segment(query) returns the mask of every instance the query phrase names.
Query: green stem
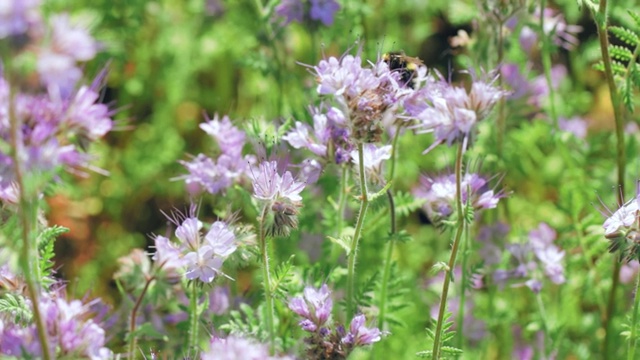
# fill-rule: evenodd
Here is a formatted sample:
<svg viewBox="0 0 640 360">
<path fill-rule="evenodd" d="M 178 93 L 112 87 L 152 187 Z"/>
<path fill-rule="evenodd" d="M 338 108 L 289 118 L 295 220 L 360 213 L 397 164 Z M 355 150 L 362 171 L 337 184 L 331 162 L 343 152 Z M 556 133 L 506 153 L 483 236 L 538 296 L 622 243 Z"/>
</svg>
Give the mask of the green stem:
<svg viewBox="0 0 640 360">
<path fill-rule="evenodd" d="M 344 213 L 346 201 L 346 194 L 348 174 L 347 167 L 343 165 L 341 167 L 341 171 L 340 190 L 338 202 L 338 213 L 337 236 L 340 237 L 342 233 L 344 221 Z"/>
<path fill-rule="evenodd" d="M 197 349 L 198 345 L 198 327 L 199 325 L 198 320 L 199 316 L 198 311 L 198 290 L 196 281 L 191 281 L 190 307 L 190 321 L 189 334 L 188 347 L 189 351 Z"/>
<path fill-rule="evenodd" d="M 32 194 L 31 188 L 27 190 L 20 155 L 24 153 L 21 130 L 22 126 L 21 119 L 17 116 L 15 106 L 15 90 L 11 76 L 11 56 L 7 56 L 5 73 L 9 86 L 9 104 L 8 108 L 10 127 L 10 143 L 12 150 L 11 155 L 15 173 L 15 180 L 18 190 L 19 201 L 18 214 L 20 220 L 22 240 L 22 247 L 20 255 L 20 263 L 25 277 L 28 293 L 33 309 L 33 314 L 37 329 L 39 341 L 41 345 L 43 359 L 47 360 L 51 358 L 46 330 L 40 310 L 39 297 L 40 288 L 39 255 L 32 247 L 36 240 L 35 236 L 37 220 L 37 196 Z"/>
<path fill-rule="evenodd" d="M 395 133 L 392 142 L 391 154 L 390 159 L 391 163 L 390 164 L 390 168 L 388 178 L 388 182 L 390 182 L 394 179 L 395 173 L 395 169 L 397 153 L 397 145 L 402 126 L 402 124 L 398 125 L 397 125 Z"/>
<path fill-rule="evenodd" d="M 465 220 L 463 215 L 461 186 L 462 176 L 462 161 L 464 149 L 464 141 L 461 141 L 457 152 L 455 165 L 456 185 L 457 220 L 458 224 L 455 235 L 450 257 L 443 284 L 435 334 L 433 349 L 432 354 L 432 359 L 437 360 L 440 358 L 441 343 L 443 323 L 446 306 L 449 287 L 452 275 L 451 274 L 455 266 L 455 262 L 464 227 Z"/>
<path fill-rule="evenodd" d="M 635 290 L 634 297 L 634 306 L 632 315 L 630 340 L 628 346 L 629 347 L 627 359 L 631 360 L 635 359 L 635 353 L 637 342 L 636 334 L 637 330 L 637 326 L 638 310 L 640 302 L 640 298 L 638 295 L 638 291 L 640 288 L 640 273 L 638 273 Z"/>
<path fill-rule="evenodd" d="M 131 360 L 135 360 L 137 354 L 135 350 L 137 346 L 137 338 L 134 334 L 136 326 L 136 321 L 137 313 L 142 303 L 142 301 L 151 283 L 155 278 L 154 276 L 148 278 L 143 289 L 136 302 L 132 310 L 130 320 L 130 327 L 129 332 L 130 336 L 129 349 L 128 353 Z"/>
<path fill-rule="evenodd" d="M 462 272 L 461 279 L 459 308 L 458 311 L 457 328 L 456 332 L 457 338 L 457 347 L 461 349 L 463 345 L 464 333 L 464 319 L 465 307 L 466 295 L 467 273 L 467 269 L 469 250 L 469 227 L 465 225 L 464 238 L 462 244 L 462 261 L 461 266 Z"/>
<path fill-rule="evenodd" d="M 381 286 L 379 310 L 378 327 L 379 329 L 383 329 L 384 321 L 386 313 L 386 305 L 388 286 L 391 271 L 392 257 L 395 241 L 394 236 L 397 230 L 396 227 L 396 223 L 395 206 L 392 192 L 391 192 L 390 188 L 387 192 L 389 203 L 391 227 L 390 234 L 390 238 L 387 245 L 387 250 L 385 258 L 385 266 L 383 272 L 383 278 Z"/>
<path fill-rule="evenodd" d="M 343 231 L 345 219 L 344 218 L 347 196 L 348 170 L 346 166 L 342 165 L 339 167 L 341 168 L 340 187 L 337 208 L 337 222 L 336 237 L 341 239 Z M 344 249 L 340 246 L 334 244 L 330 249 L 330 261 L 337 264 Z"/>
<path fill-rule="evenodd" d="M 536 296 L 537 303 L 542 321 L 545 338 L 549 340 L 544 342 L 544 346 L 543 348 L 544 354 L 543 358 L 547 358 L 546 357 L 548 353 L 547 350 L 549 347 L 549 343 L 553 345 L 553 338 L 551 337 L 549 323 L 548 325 L 548 320 L 544 305 L 540 293 L 537 293 Z"/>
<path fill-rule="evenodd" d="M 595 22 L 597 29 L 603 63 L 605 70 L 605 75 L 614 112 L 616 139 L 616 153 L 618 185 L 618 204 L 623 205 L 625 191 L 624 176 L 625 172 L 624 125 L 622 115 L 622 109 L 619 102 L 617 90 L 614 79 L 609 51 L 607 15 L 607 0 L 600 0 L 597 14 L 594 14 Z M 605 334 L 603 346 L 603 356 L 606 357 L 610 354 L 610 343 L 614 334 L 611 328 L 612 319 L 615 314 L 615 310 L 616 294 L 619 283 L 620 264 L 619 259 L 614 258 L 614 270 L 612 274 L 612 286 L 610 290 L 606 313 L 603 320 L 603 326 L 605 330 Z"/>
<path fill-rule="evenodd" d="M 387 246 L 387 251 L 385 257 L 385 266 L 383 272 L 383 278 L 381 288 L 379 309 L 378 328 L 383 329 L 384 321 L 386 313 L 386 305 L 388 288 L 388 284 L 391 272 L 392 258 L 393 250 L 395 243 L 394 236 L 397 230 L 394 198 L 390 188 L 387 191 L 387 196 L 389 201 L 390 219 L 390 239 Z M 390 159 L 391 160 L 388 181 L 390 182 L 394 179 L 395 171 L 395 166 L 397 154 L 397 144 L 402 125 L 397 125 L 395 133 L 392 142 L 391 156 Z"/>
<path fill-rule="evenodd" d="M 361 192 L 361 202 L 355 230 L 350 249 L 348 263 L 347 286 L 347 319 L 351 319 L 355 312 L 355 274 L 355 270 L 358 246 L 358 244 L 364 221 L 365 216 L 369 205 L 365 171 L 364 165 L 363 144 L 358 142 L 359 172 Z"/>
<path fill-rule="evenodd" d="M 267 214 L 271 204 L 267 204 L 263 209 L 259 221 L 259 243 L 262 260 L 263 283 L 264 287 L 266 312 L 266 325 L 269 338 L 269 351 L 272 356 L 275 352 L 275 342 L 274 319 L 274 306 L 271 288 L 271 281 L 269 265 L 268 244 L 268 240 L 266 234 L 265 223 Z"/>
<path fill-rule="evenodd" d="M 542 56 L 541 56 L 543 65 L 545 78 L 547 83 L 549 94 L 549 112 L 554 128 L 558 130 L 558 120 L 555 105 L 555 91 L 553 85 L 551 74 L 551 52 L 549 38 L 544 32 L 544 22 L 545 18 L 544 13 L 546 6 L 546 0 L 541 0 L 540 5 L 540 18 L 539 23 L 541 35 L 540 36 L 542 44 Z"/>
<path fill-rule="evenodd" d="M 497 151 L 498 159 L 502 161 L 504 142 L 504 138 L 506 130 L 506 116 L 505 112 L 506 108 L 506 101 L 505 97 L 501 97 L 498 104 L 498 114 L 496 130 L 497 132 Z M 503 66 L 504 50 L 504 42 L 503 25 L 503 21 L 501 18 L 498 30 L 498 57 L 497 62 L 498 66 Z M 498 76 L 498 86 L 502 88 L 502 76 Z"/>
</svg>

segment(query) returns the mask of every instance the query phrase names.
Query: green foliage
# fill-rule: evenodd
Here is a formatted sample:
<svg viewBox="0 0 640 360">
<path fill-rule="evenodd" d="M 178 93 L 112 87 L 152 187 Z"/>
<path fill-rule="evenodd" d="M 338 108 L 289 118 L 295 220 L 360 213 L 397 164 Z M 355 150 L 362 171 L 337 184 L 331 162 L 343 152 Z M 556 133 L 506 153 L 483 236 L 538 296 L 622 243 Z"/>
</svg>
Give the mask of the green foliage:
<svg viewBox="0 0 640 360">
<path fill-rule="evenodd" d="M 444 324 L 442 328 L 441 343 L 442 344 L 440 349 L 441 355 L 440 359 L 445 359 L 456 358 L 462 354 L 463 350 L 445 344 L 449 343 L 455 336 L 455 332 L 450 329 L 453 324 L 452 320 L 450 320 L 453 316 L 453 314 L 449 312 L 446 312 L 443 319 Z M 416 355 L 421 358 L 428 358 L 433 356 L 433 350 L 425 350 L 417 353 Z M 435 340 L 435 331 L 428 328 L 426 328 L 428 341 L 429 340 L 432 344 Z"/>
<path fill-rule="evenodd" d="M 630 112 L 634 111 L 635 102 L 634 91 L 640 90 L 640 64 L 638 64 L 638 57 L 640 54 L 640 20 L 640 15 L 632 10 L 628 10 L 627 13 L 635 22 L 635 26 L 633 29 L 619 26 L 612 26 L 607 29 L 627 46 L 609 45 L 609 51 L 611 59 L 611 66 L 618 83 L 619 89 L 619 93 L 624 104 Z M 603 72 L 604 64 L 601 62 L 595 67 Z"/>
<path fill-rule="evenodd" d="M 293 260 L 295 256 L 292 254 L 288 260 L 278 265 L 273 272 L 270 285 L 274 296 L 279 298 L 284 301 L 286 300 L 292 286 L 294 286 L 294 271 Z"/>
<path fill-rule="evenodd" d="M 52 280 L 54 262 L 53 259 L 55 255 L 54 250 L 54 244 L 57 237 L 69 231 L 69 229 L 65 227 L 55 225 L 42 230 L 38 237 L 39 266 L 42 273 L 42 277 L 44 282 L 49 284 Z"/>
<path fill-rule="evenodd" d="M 263 326 L 262 326 L 265 320 L 264 314 L 265 308 L 261 306 L 254 310 L 250 305 L 244 303 L 239 305 L 239 310 L 232 310 L 230 313 L 230 317 L 229 322 L 220 326 L 221 330 L 227 331 L 231 334 L 252 338 L 256 338 L 264 341 L 269 336 Z"/>
<path fill-rule="evenodd" d="M 20 295 L 8 293 L 5 293 L 0 299 L 0 313 L 5 313 L 7 317 L 11 318 L 18 324 L 25 325 L 31 322 L 32 316 L 32 312 L 30 306 L 27 302 L 26 298 Z"/>
<path fill-rule="evenodd" d="M 406 320 L 397 315 L 403 310 L 412 305 L 408 298 L 409 293 L 410 295 L 409 278 L 403 275 L 395 261 L 391 266 L 389 279 L 391 279 L 387 285 L 387 293 L 386 304 L 387 310 L 384 317 L 383 322 L 388 322 L 391 326 L 396 327 L 406 326 Z M 382 283 L 378 282 L 374 298 L 376 298 L 376 304 L 380 301 L 377 297 L 380 295 L 380 288 Z"/>
</svg>

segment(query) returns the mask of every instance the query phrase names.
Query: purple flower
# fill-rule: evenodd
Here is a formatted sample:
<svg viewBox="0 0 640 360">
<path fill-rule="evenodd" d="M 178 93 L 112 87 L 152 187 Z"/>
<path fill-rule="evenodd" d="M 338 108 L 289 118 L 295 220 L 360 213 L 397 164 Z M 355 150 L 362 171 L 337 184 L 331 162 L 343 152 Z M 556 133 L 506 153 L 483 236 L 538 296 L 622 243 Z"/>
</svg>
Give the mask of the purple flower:
<svg viewBox="0 0 640 360">
<path fill-rule="evenodd" d="M 634 230 L 634 226 L 638 218 L 638 215 L 640 196 L 627 202 L 607 218 L 603 224 L 605 235 L 607 237 L 613 237 L 622 236 L 629 232 Z"/>
<path fill-rule="evenodd" d="M 217 143 L 221 153 L 215 160 L 204 154 L 199 154 L 190 161 L 178 161 L 188 170 L 188 174 L 173 178 L 172 180 L 185 180 L 189 193 L 196 194 L 204 190 L 212 194 L 216 194 L 241 181 L 250 173 L 250 165 L 255 162 L 255 158 L 251 155 L 242 156 L 242 151 L 246 138 L 246 134 L 232 124 L 229 118 L 225 115 L 221 121 L 216 113 L 213 119 L 209 119 L 204 123 L 200 125 L 201 129 L 213 138 Z"/>
<path fill-rule="evenodd" d="M 207 118 L 207 122 L 200 124 L 200 128 L 216 140 L 223 154 L 228 155 L 233 158 L 237 158 L 241 157 L 242 150 L 245 143 L 246 136 L 244 132 L 232 125 L 232 124 L 228 116 L 224 115 L 221 121 L 217 113 L 212 120 Z"/>
<path fill-rule="evenodd" d="M 63 94 L 68 94 L 82 75 L 81 70 L 77 67 L 76 63 L 91 60 L 97 53 L 98 47 L 95 41 L 84 27 L 80 25 L 72 24 L 67 14 L 53 16 L 50 21 L 51 31 L 51 37 L 50 42 L 41 49 L 39 54 L 37 67 L 41 78 L 46 85 L 55 87 L 55 91 L 59 91 Z"/>
<path fill-rule="evenodd" d="M 481 257 L 483 259 L 484 265 L 488 267 L 499 264 L 501 260 L 503 251 L 503 240 L 510 231 L 510 227 L 505 223 L 499 222 L 493 225 L 481 227 L 478 234 L 477 239 L 482 245 L 478 253 Z"/>
<path fill-rule="evenodd" d="M 286 141 L 295 149 L 305 148 L 326 161 L 333 162 L 340 164 L 350 160 L 349 153 L 354 147 L 350 140 L 350 130 L 346 128 L 347 124 L 346 120 L 342 111 L 335 107 L 328 107 L 324 103 L 317 107 L 310 107 L 310 112 L 313 118 L 313 129 L 308 125 L 300 122 L 296 122 L 295 127 L 282 137 Z M 333 153 L 328 153 L 328 149 L 333 149 Z"/>
<path fill-rule="evenodd" d="M 345 337 L 341 340 L 346 344 L 354 346 L 354 347 L 359 346 L 369 345 L 376 342 L 380 341 L 382 333 L 378 328 L 368 328 L 364 325 L 366 320 L 364 314 L 359 314 L 354 317 L 351 322 L 349 331 Z"/>
<path fill-rule="evenodd" d="M 298 225 L 297 215 L 298 209 L 302 206 L 300 193 L 305 187 L 304 183 L 295 180 L 288 170 L 281 176 L 278 172 L 278 166 L 276 161 L 265 161 L 259 165 L 258 174 L 254 176 L 253 181 L 254 197 L 264 203 L 265 208 L 268 208 L 273 215 L 272 219 L 267 219 L 267 231 L 269 235 L 276 236 L 288 236 L 291 229 L 296 229 Z"/>
<path fill-rule="evenodd" d="M 440 84 L 434 88 L 423 88 L 418 92 L 427 106 L 422 109 L 416 106 L 407 108 L 409 116 L 418 120 L 418 124 L 413 126 L 420 133 L 434 132 L 436 142 L 423 153 L 429 152 L 433 147 L 443 142 L 450 145 L 456 141 L 467 138 L 478 122 L 486 118 L 496 103 L 509 93 L 493 85 L 498 78 L 494 71 L 485 75 L 486 79 L 474 79 L 469 92 L 464 88 L 455 86 L 440 79 Z"/>
<path fill-rule="evenodd" d="M 626 262 L 640 258 L 640 224 L 639 220 L 640 198 L 640 183 L 638 183 L 637 193 L 636 197 L 627 202 L 612 214 L 610 210 L 606 209 L 610 215 L 603 224 L 605 237 L 610 240 L 609 251 L 614 252 L 619 251 Z M 606 215 L 604 211 L 602 215 Z"/>
<path fill-rule="evenodd" d="M 567 24 L 563 14 L 556 11 L 550 8 L 545 8 L 543 12 L 544 20 L 544 27 L 543 32 L 545 36 L 549 36 L 556 46 L 569 50 L 573 50 L 578 45 L 579 41 L 576 35 L 584 29 L 580 26 Z M 529 26 L 523 26 L 519 35 L 519 41 L 521 46 L 527 53 L 531 53 L 538 42 L 538 33 Z M 530 23 L 539 24 L 540 18 L 540 11 L 537 7 Z M 508 20 L 508 24 L 510 24 L 510 28 L 514 29 L 517 19 L 515 16 Z"/>
<path fill-rule="evenodd" d="M 269 351 L 266 345 L 247 339 L 236 336 L 230 336 L 226 338 L 220 338 L 213 336 L 210 342 L 210 347 L 208 351 L 202 353 L 200 359 L 203 360 L 235 360 L 239 359 L 248 360 L 292 360 L 292 358 L 285 356 L 280 357 L 276 356 L 269 356 Z"/>
<path fill-rule="evenodd" d="M 109 359 L 114 355 L 105 346 L 106 341 L 104 329 L 91 319 L 90 304 L 84 304 L 78 300 L 66 301 L 61 294 L 58 294 L 56 298 L 49 296 L 43 296 L 40 300 L 40 309 L 48 335 L 50 353 L 60 357 L 73 358 Z M 24 328 L 17 324 L 7 324 L 0 321 L 0 353 L 15 356 L 23 355 L 23 351 L 30 355 L 37 357 L 41 356 L 42 350 L 39 343 L 35 323 Z"/>
<path fill-rule="evenodd" d="M 317 92 L 321 95 L 330 96 L 336 103 L 341 112 L 349 115 L 344 125 L 349 131 L 349 135 L 354 142 L 379 142 L 382 133 L 383 120 L 387 117 L 398 117 L 396 113 L 400 106 L 400 101 L 414 91 L 408 87 L 400 86 L 400 73 L 392 72 L 384 61 L 380 60 L 370 67 L 362 67 L 360 56 L 347 55 L 339 59 L 332 57 L 320 61 L 318 65 L 313 67 L 318 83 Z"/>
<path fill-rule="evenodd" d="M 529 243 L 524 243 L 510 244 L 506 246 L 515 261 L 515 267 L 508 271 L 504 270 L 494 273 L 494 280 L 502 286 L 509 279 L 525 280 L 523 282 L 516 284 L 516 286 L 523 285 L 527 286 L 534 292 L 539 292 L 543 285 L 542 280 L 544 274 L 553 284 L 561 284 L 565 282 L 563 259 L 565 254 L 560 248 L 553 244 L 556 238 L 556 232 L 545 223 L 540 223 L 539 227 L 529 232 Z"/>
<path fill-rule="evenodd" d="M 217 275 L 222 274 L 220 270 L 222 266 L 223 258 L 216 256 L 214 250 L 211 246 L 205 245 L 196 250 L 186 254 L 183 259 L 186 265 L 185 277 L 190 280 L 198 279 L 203 282 L 210 283 Z"/>
<path fill-rule="evenodd" d="M 456 207 L 455 201 L 456 195 L 455 174 L 434 177 L 422 176 L 418 187 L 414 189 L 413 193 L 417 197 L 425 200 L 424 208 L 429 218 L 436 223 L 446 219 L 455 211 Z M 461 185 L 462 195 L 462 200 L 464 204 L 468 203 L 476 209 L 486 209 L 496 207 L 500 198 L 507 195 L 501 191 L 497 193 L 488 187 L 488 181 L 479 175 L 471 173 L 464 175 Z"/>
<path fill-rule="evenodd" d="M 619 278 L 621 283 L 628 284 L 632 282 L 636 278 L 637 274 L 640 269 L 640 262 L 637 260 L 633 260 L 629 262 L 622 264 L 620 270 L 620 274 Z"/>
<path fill-rule="evenodd" d="M 221 221 L 214 222 L 207 233 L 203 236 L 201 232 L 203 225 L 195 216 L 196 209 L 192 206 L 188 216 L 177 213 L 168 218 L 177 226 L 175 234 L 179 241 L 177 244 L 172 243 L 166 237 L 160 236 L 155 237 L 156 252 L 153 257 L 159 267 L 170 275 L 178 269 L 184 269 L 184 273 L 187 279 L 191 280 L 198 279 L 203 282 L 210 283 L 219 275 L 226 276 L 221 270 L 223 262 L 237 249 L 234 233 L 227 224 Z"/>
<path fill-rule="evenodd" d="M 576 35 L 582 31 L 582 27 L 577 25 L 568 25 L 564 16 L 561 12 L 557 12 L 550 8 L 545 8 L 543 14 L 544 18 L 544 34 L 551 37 L 554 43 L 558 46 L 566 49 L 571 50 L 577 47 L 579 41 Z M 539 18 L 540 16 L 539 9 L 536 9 L 535 17 Z"/>
<path fill-rule="evenodd" d="M 311 19 L 321 21 L 325 26 L 329 26 L 333 24 L 334 16 L 336 12 L 340 9 L 340 5 L 334 0 L 311 0 L 311 9 L 309 14 Z"/>
<path fill-rule="evenodd" d="M 382 169 L 383 161 L 391 158 L 392 145 L 387 145 L 378 147 L 374 144 L 365 144 L 363 148 L 363 160 L 365 171 L 369 180 L 381 184 L 385 183 L 384 175 Z M 356 169 L 359 169 L 359 156 L 357 150 L 353 150 L 350 154 L 353 163 Z"/>
<path fill-rule="evenodd" d="M 330 317 L 333 305 L 331 297 L 331 293 L 327 285 L 325 284 L 318 289 L 308 286 L 304 290 L 302 297 L 295 297 L 290 300 L 289 304 L 289 308 L 304 319 L 299 324 L 305 331 L 312 332 L 318 331 L 323 327 Z"/>
<path fill-rule="evenodd" d="M 9 36 L 18 36 L 26 33 L 37 24 L 41 21 L 39 10 L 40 0 L 8 0 L 0 2 L 0 40 Z"/>
<path fill-rule="evenodd" d="M 65 96 L 61 94 L 28 94 L 17 93 L 14 98 L 15 113 L 21 124 L 22 134 L 22 142 L 18 148 L 24 172 L 31 173 L 36 172 L 42 175 L 63 166 L 79 175 L 83 174 L 81 168 L 87 168 L 91 157 L 84 151 L 91 142 L 106 134 L 112 127 L 111 113 L 105 105 L 99 103 L 96 87 L 105 74 L 101 74 L 91 87 L 82 86 L 76 93 Z M 8 142 L 11 135 L 8 116 L 9 103 L 7 82 L 0 76 L 0 139 Z M 0 187 L 6 189 L 14 180 L 14 166 L 12 157 L 0 150 L 0 162 L 3 166 L 0 172 Z"/>
<path fill-rule="evenodd" d="M 277 169 L 278 165 L 276 161 L 266 161 L 259 165 L 258 175 L 254 179 L 253 183 L 254 195 L 258 200 L 273 201 L 287 201 L 293 203 L 299 202 L 303 199 L 299 194 L 304 189 L 305 184 L 294 180 L 292 174 L 287 170 L 282 177 L 280 176 Z"/>
<path fill-rule="evenodd" d="M 304 16 L 304 6 L 301 0 L 282 0 L 280 4 L 275 7 L 275 13 L 279 16 L 285 18 L 283 22 L 283 26 L 287 25 L 293 21 L 299 22 L 303 22 Z"/>
<path fill-rule="evenodd" d="M 571 133 L 576 137 L 580 139 L 585 139 L 587 134 L 588 124 L 586 120 L 579 117 L 574 117 L 569 119 L 559 118 L 559 128 L 564 131 Z"/>
</svg>

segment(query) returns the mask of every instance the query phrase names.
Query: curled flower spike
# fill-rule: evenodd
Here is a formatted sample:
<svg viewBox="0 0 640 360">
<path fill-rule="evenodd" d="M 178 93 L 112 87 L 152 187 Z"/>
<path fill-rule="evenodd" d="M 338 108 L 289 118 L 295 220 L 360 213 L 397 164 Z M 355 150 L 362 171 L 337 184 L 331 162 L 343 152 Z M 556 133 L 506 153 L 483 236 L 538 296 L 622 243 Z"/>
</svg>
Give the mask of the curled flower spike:
<svg viewBox="0 0 640 360">
<path fill-rule="evenodd" d="M 282 176 L 278 173 L 276 161 L 265 161 L 259 165 L 258 171 L 253 180 L 254 197 L 259 200 L 265 202 L 273 215 L 273 222 L 268 228 L 269 235 L 284 236 L 288 236 L 290 229 L 297 229 L 298 222 L 297 218 L 298 208 L 302 206 L 301 203 L 302 198 L 299 194 L 304 188 L 306 184 L 295 180 L 290 172 L 286 171 Z"/>
</svg>

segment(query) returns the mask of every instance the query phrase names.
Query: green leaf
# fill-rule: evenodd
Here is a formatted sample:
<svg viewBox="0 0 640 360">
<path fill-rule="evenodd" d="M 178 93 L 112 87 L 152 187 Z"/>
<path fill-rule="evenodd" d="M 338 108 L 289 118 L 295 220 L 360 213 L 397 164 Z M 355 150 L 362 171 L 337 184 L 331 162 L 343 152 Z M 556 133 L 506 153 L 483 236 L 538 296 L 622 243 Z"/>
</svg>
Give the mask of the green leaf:
<svg viewBox="0 0 640 360">
<path fill-rule="evenodd" d="M 285 299 L 289 292 L 289 289 L 293 282 L 293 271 L 294 267 L 292 261 L 296 255 L 291 255 L 288 260 L 280 264 L 275 268 L 271 281 L 270 287 L 275 296 Z"/>
<path fill-rule="evenodd" d="M 326 237 L 333 243 L 338 245 L 345 250 L 346 255 L 349 256 L 350 254 L 350 245 L 352 241 L 352 237 L 350 236 L 343 236 L 339 238 L 336 238 L 329 236 Z"/>
<path fill-rule="evenodd" d="M 32 317 L 31 307 L 27 304 L 25 298 L 21 296 L 12 294 L 10 293 L 6 293 L 3 298 L 0 299 L 0 312 L 10 314 L 12 319 L 14 319 L 16 323 L 26 324 L 30 322 Z"/>
<path fill-rule="evenodd" d="M 634 32 L 628 29 L 621 27 L 616 26 L 612 26 L 608 28 L 611 33 L 631 47 L 636 47 L 640 42 L 638 35 Z"/>
<path fill-rule="evenodd" d="M 38 245 L 40 267 L 42 272 L 42 280 L 45 285 L 51 283 L 54 263 L 53 259 L 55 255 L 54 250 L 54 244 L 57 237 L 69 231 L 69 229 L 65 227 L 54 225 L 54 226 L 46 228 L 37 237 Z"/>
</svg>

